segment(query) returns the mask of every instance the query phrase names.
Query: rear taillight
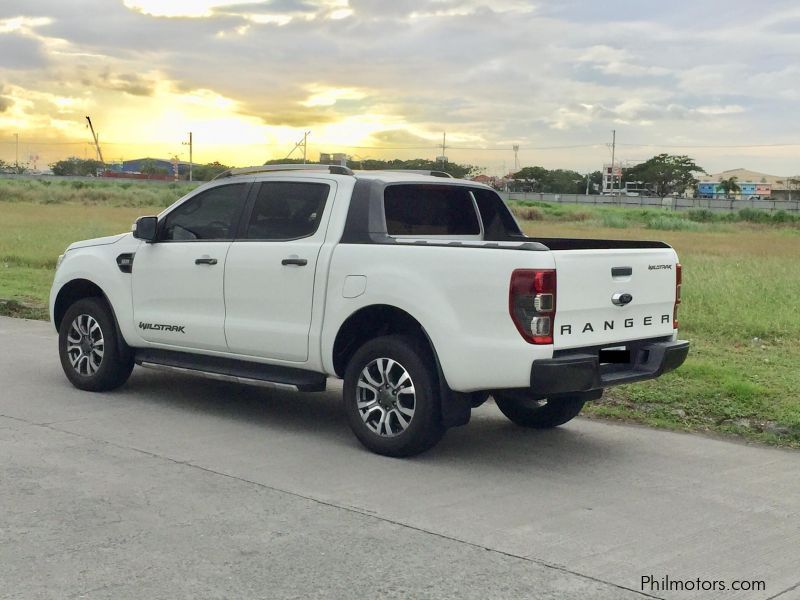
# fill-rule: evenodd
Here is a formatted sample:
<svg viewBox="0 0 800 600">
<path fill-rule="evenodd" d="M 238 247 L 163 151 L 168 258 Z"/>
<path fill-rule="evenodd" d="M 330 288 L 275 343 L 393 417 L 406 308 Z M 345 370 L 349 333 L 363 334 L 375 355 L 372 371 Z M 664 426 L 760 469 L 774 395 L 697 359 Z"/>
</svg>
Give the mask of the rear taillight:
<svg viewBox="0 0 800 600">
<path fill-rule="evenodd" d="M 677 329 L 679 324 L 678 319 L 678 308 L 681 301 L 682 268 L 681 264 L 679 262 L 676 266 L 676 276 L 675 295 L 675 299 L 673 317 L 673 328 Z"/>
<path fill-rule="evenodd" d="M 552 344 L 554 323 L 556 311 L 556 270 L 518 269 L 511 274 L 509 297 L 509 312 L 516 327 L 525 340 L 533 344 Z"/>
</svg>

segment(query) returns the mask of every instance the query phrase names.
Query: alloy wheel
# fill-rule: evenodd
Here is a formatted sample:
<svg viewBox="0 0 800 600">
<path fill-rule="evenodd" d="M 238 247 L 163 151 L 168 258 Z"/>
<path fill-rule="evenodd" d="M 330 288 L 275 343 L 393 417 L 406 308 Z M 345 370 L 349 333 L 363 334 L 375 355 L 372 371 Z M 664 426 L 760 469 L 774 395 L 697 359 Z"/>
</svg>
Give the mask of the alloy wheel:
<svg viewBox="0 0 800 600">
<path fill-rule="evenodd" d="M 102 330 L 97 320 L 89 314 L 81 314 L 74 319 L 70 327 L 67 337 L 67 355 L 72 366 L 79 375 L 88 377 L 94 375 L 100 368 L 104 354 L 104 338 Z"/>
<path fill-rule="evenodd" d="M 392 359 L 383 357 L 373 360 L 364 367 L 359 376 L 357 384 L 357 408 L 362 419 L 369 429 L 380 436 L 389 437 L 397 436 L 406 430 L 414 416 L 416 405 L 416 394 L 413 382 L 407 370 L 398 362 Z"/>
</svg>

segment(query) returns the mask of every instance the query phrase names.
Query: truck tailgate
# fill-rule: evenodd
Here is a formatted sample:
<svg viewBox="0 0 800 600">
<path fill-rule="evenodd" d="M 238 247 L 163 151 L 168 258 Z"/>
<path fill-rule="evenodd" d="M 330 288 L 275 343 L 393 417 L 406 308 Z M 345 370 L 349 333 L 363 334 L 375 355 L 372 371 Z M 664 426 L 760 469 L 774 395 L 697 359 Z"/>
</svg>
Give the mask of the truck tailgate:
<svg viewBox="0 0 800 600">
<path fill-rule="evenodd" d="M 557 294 L 554 342 L 554 350 L 610 344 L 631 340 L 665 336 L 673 333 L 673 314 L 676 291 L 676 269 L 677 257 L 673 249 L 659 248 L 568 250 L 553 251 L 557 275 Z"/>
</svg>

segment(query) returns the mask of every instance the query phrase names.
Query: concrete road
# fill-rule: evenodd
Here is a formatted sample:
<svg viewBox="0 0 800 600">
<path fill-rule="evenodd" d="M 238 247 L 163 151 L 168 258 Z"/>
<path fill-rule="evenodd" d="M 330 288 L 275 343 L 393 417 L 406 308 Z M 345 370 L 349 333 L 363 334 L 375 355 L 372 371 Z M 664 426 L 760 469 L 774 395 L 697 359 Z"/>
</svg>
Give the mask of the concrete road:
<svg viewBox="0 0 800 600">
<path fill-rule="evenodd" d="M 475 411 L 471 425 L 450 431 L 437 449 L 407 461 L 379 457 L 363 450 L 348 429 L 339 407 L 337 382 L 325 394 L 289 394 L 137 369 L 126 386 L 114 393 L 90 394 L 73 389 L 63 376 L 56 355 L 56 338 L 50 324 L 0 318 L 0 598 L 556 598 L 560 599 L 709 598 L 800 599 L 800 457 L 798 453 L 705 438 L 579 419 L 555 431 L 531 432 L 513 426 L 490 404 Z M 649 574 L 656 580 L 765 581 L 766 590 L 757 592 L 663 591 L 640 583 Z"/>
</svg>

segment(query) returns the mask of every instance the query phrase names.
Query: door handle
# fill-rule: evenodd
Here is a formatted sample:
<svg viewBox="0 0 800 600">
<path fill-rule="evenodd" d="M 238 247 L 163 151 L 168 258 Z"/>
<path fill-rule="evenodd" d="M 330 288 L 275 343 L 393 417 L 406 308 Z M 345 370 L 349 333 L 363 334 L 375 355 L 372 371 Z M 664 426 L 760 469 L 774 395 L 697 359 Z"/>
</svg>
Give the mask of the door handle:
<svg viewBox="0 0 800 600">
<path fill-rule="evenodd" d="M 212 258 L 207 256 L 202 256 L 204 257 L 198 258 L 195 261 L 196 266 L 197 265 L 205 264 L 210 265 L 216 265 L 218 261 L 217 260 L 216 258 Z"/>
<path fill-rule="evenodd" d="M 285 266 L 287 265 L 306 266 L 308 262 L 307 259 L 298 258 L 296 257 L 291 257 L 285 258 L 280 263 Z"/>
</svg>

